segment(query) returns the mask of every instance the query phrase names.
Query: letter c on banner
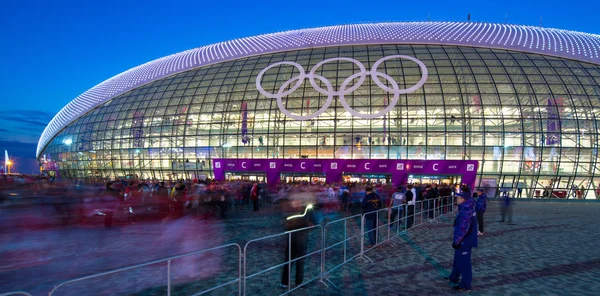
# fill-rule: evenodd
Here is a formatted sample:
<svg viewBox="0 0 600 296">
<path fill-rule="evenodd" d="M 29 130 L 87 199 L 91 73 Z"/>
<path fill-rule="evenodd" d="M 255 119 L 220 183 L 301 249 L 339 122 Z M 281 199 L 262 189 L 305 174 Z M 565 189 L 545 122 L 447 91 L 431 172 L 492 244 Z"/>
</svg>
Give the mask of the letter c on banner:
<svg viewBox="0 0 600 296">
<path fill-rule="evenodd" d="M 438 171 L 437 166 L 440 164 L 436 163 L 433 165 L 433 170 Z"/>
<path fill-rule="evenodd" d="M 305 163 L 306 162 L 301 162 L 300 166 L 302 169 L 306 169 L 305 165 L 304 167 Z"/>
<path fill-rule="evenodd" d="M 366 165 L 364 166 L 366 170 L 370 170 L 370 167 L 367 166 L 371 163 L 368 162 L 364 164 Z"/>
<path fill-rule="evenodd" d="M 245 164 L 246 164 L 246 162 L 242 162 L 241 164 L 242 168 L 247 168 Z"/>
</svg>

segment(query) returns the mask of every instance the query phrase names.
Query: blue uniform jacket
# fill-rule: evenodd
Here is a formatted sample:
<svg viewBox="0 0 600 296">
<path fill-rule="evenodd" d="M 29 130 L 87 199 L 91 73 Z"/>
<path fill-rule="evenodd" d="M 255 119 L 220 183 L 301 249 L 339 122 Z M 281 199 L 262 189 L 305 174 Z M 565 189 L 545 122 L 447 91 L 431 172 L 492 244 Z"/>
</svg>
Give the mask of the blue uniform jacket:
<svg viewBox="0 0 600 296">
<path fill-rule="evenodd" d="M 453 244 L 458 245 L 462 245 L 466 247 L 477 247 L 477 232 L 478 226 L 476 216 L 476 203 L 474 199 L 470 198 L 470 199 L 465 200 L 465 202 L 458 206 L 459 208 L 454 224 L 454 237 Z"/>
<path fill-rule="evenodd" d="M 484 213 L 486 211 L 487 205 L 487 196 L 486 194 L 482 194 L 479 196 L 478 197 L 476 205 L 476 211 Z"/>
</svg>

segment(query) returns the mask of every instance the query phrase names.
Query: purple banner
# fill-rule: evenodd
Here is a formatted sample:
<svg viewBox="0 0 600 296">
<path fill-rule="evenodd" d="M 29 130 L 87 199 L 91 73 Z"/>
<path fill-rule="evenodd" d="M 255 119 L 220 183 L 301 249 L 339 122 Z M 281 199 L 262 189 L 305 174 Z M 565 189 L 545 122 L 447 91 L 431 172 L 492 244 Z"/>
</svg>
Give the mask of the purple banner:
<svg viewBox="0 0 600 296">
<path fill-rule="evenodd" d="M 562 98 L 553 99 L 555 98 L 548 98 L 547 117 L 547 124 L 546 145 L 552 145 L 560 143 L 560 139 L 561 123 L 560 116 L 562 112 L 563 102 Z"/>
<path fill-rule="evenodd" d="M 215 180 L 220 181 L 225 180 L 225 172 L 254 172 L 266 174 L 267 181 L 273 184 L 279 182 L 281 173 L 324 173 L 328 183 L 341 182 L 343 174 L 381 174 L 391 175 L 392 183 L 396 185 L 406 184 L 409 175 L 435 175 L 462 176 L 462 182 L 473 188 L 478 168 L 478 161 L 474 160 L 394 160 L 381 159 L 365 160 L 322 159 L 213 159 L 213 165 Z"/>
<path fill-rule="evenodd" d="M 248 140 L 247 137 L 248 128 L 247 123 L 248 118 L 247 113 L 247 104 L 246 102 L 242 102 L 241 107 L 242 112 L 241 117 L 242 117 L 241 128 L 242 143 L 246 144 Z"/>
<path fill-rule="evenodd" d="M 384 134 L 383 142 L 385 145 L 385 140 L 386 140 L 388 136 L 387 135 L 387 113 L 386 113 L 383 118 L 383 136 Z M 386 97 L 384 99 L 384 106 L 387 106 L 388 104 L 388 97 L 386 94 Z"/>
</svg>

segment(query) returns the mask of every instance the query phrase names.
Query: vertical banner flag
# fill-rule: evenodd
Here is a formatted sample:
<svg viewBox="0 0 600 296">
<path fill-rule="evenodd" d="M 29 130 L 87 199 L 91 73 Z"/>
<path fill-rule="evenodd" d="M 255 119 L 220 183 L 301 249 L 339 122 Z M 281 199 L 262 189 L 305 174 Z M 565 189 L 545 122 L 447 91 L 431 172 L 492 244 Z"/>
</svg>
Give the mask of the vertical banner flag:
<svg viewBox="0 0 600 296">
<path fill-rule="evenodd" d="M 502 156 L 501 148 L 497 146 L 495 146 L 493 150 L 493 156 L 494 160 L 501 160 Z"/>
<path fill-rule="evenodd" d="M 562 112 L 563 104 L 563 98 L 549 98 L 548 101 L 547 114 L 546 145 L 552 145 L 560 143 L 561 126 L 561 122 L 560 117 Z"/>
<path fill-rule="evenodd" d="M 248 141 L 247 137 L 248 129 L 248 120 L 247 107 L 247 103 L 243 101 L 242 102 L 241 108 L 242 112 L 241 117 L 242 117 L 241 130 L 242 141 L 245 145 Z"/>
<path fill-rule="evenodd" d="M 386 113 L 383 118 L 383 134 L 384 138 L 383 142 L 385 145 L 385 142 L 387 138 L 387 113 Z M 388 103 L 388 98 L 387 94 L 384 98 L 384 108 L 387 107 Z"/>
<path fill-rule="evenodd" d="M 187 106 L 180 106 L 177 110 L 176 116 L 173 117 L 175 126 L 176 125 L 180 125 L 185 123 L 185 120 L 187 116 Z"/>
<path fill-rule="evenodd" d="M 180 125 L 181 124 L 186 124 L 190 125 L 190 124 L 187 120 L 188 106 L 181 106 L 178 111 L 177 119 L 178 117 L 178 119 L 176 124 Z"/>
<path fill-rule="evenodd" d="M 472 105 L 473 103 L 475 113 L 480 114 L 482 110 L 481 101 L 481 100 L 480 96 L 472 96 Z"/>
<path fill-rule="evenodd" d="M 314 119 L 310 119 L 312 120 L 305 121 L 304 124 L 307 128 L 308 126 L 307 132 L 311 132 L 310 126 L 314 125 L 315 121 Z M 306 115 L 309 115 L 310 113 L 310 99 L 307 99 L 306 104 Z M 302 108 L 300 113 L 302 113 L 302 112 L 304 108 Z"/>
<path fill-rule="evenodd" d="M 8 172 L 9 167 L 8 166 L 10 165 L 8 165 L 10 161 L 9 156 L 7 150 L 5 150 L 5 159 L 3 167 L 2 166 L 3 173 L 8 173 L 9 171 Z"/>
</svg>

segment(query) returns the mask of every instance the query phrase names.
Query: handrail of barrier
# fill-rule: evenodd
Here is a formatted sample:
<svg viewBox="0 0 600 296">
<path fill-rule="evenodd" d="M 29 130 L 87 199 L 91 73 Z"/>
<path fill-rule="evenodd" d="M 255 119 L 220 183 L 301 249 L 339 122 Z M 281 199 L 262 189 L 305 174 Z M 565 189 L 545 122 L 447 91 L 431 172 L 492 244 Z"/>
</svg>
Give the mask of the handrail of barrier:
<svg viewBox="0 0 600 296">
<path fill-rule="evenodd" d="M 347 232 L 348 221 L 357 218 L 361 221 L 362 219 L 362 214 L 357 214 L 352 216 L 336 220 L 326 224 L 323 229 L 323 245 L 321 272 L 321 281 L 324 285 L 328 286 L 326 281 L 335 287 L 338 287 L 325 276 L 336 270 L 348 262 L 362 255 L 361 251 L 354 255 L 349 258 L 347 256 L 347 244 L 351 239 L 359 238 L 361 245 L 363 241 L 361 237 L 363 237 L 362 228 L 360 233 L 352 236 L 348 239 Z M 344 257 L 343 262 L 339 264 L 326 271 L 325 268 L 325 254 L 327 250 L 332 249 L 340 244 L 344 244 Z M 344 239 L 336 243 L 327 246 L 327 227 L 343 221 L 344 223 Z"/>
<path fill-rule="evenodd" d="M 369 233 L 374 232 L 375 232 L 375 244 L 374 244 L 369 248 L 365 250 L 363 248 L 363 254 L 384 243 L 388 241 L 387 239 L 380 242 L 379 241 L 379 237 L 378 232 L 380 228 L 387 227 L 389 232 L 389 214 L 388 216 L 389 211 L 388 208 L 380 209 L 379 210 L 367 213 L 364 214 L 361 222 L 364 224 L 366 220 L 366 216 L 370 214 L 375 214 L 375 223 L 374 228 L 363 233 L 363 238 L 366 233 L 367 237 Z M 385 217 L 388 217 L 388 223 L 384 223 L 380 227 L 379 223 L 380 213 L 385 213 Z"/>
<path fill-rule="evenodd" d="M 429 200 L 428 205 L 428 218 L 431 219 L 427 222 L 432 223 L 438 223 L 437 219 L 441 216 L 438 213 L 439 205 L 441 202 L 441 197 L 437 197 Z"/>
<path fill-rule="evenodd" d="M 411 215 L 409 215 L 409 209 L 411 205 L 406 204 L 382 209 L 369 213 L 359 214 L 329 222 L 323 225 L 316 225 L 254 239 L 247 242 L 242 250 L 240 245 L 234 243 L 197 251 L 112 270 L 69 280 L 61 283 L 53 288 L 48 295 L 52 295 L 59 288 L 68 284 L 102 276 L 151 265 L 167 262 L 167 295 L 171 295 L 171 261 L 177 259 L 202 253 L 235 246 L 238 250 L 238 277 L 235 279 L 195 294 L 199 295 L 204 294 L 237 282 L 239 295 L 246 295 L 246 280 L 280 267 L 288 265 L 288 290 L 281 295 L 291 292 L 319 278 L 325 284 L 326 276 L 350 261 L 359 257 L 372 262 L 372 260 L 363 254 L 386 242 L 392 244 L 392 239 L 400 235 L 411 235 L 408 231 L 424 225 L 427 222 L 435 221 L 444 216 L 454 214 L 457 209 L 452 201 L 453 196 L 441 196 L 436 199 L 417 201 L 413 207 Z M 249 245 L 256 242 L 277 237 L 288 235 L 288 261 L 275 265 L 247 276 L 247 253 Z M 312 256 L 321 252 L 319 275 L 292 289 L 291 288 L 291 263 Z M 320 227 L 321 246 L 316 250 L 297 258 L 292 259 L 291 252 L 291 238 L 293 233 L 303 231 L 309 231 Z M 327 270 L 325 266 L 325 252 L 344 243 L 344 258 L 343 262 Z M 330 245 L 326 243 L 327 228 L 335 224 L 344 222 L 344 239 Z M 375 245 L 365 250 L 365 236 L 372 232 L 378 232 L 384 226 L 387 230 L 387 238 L 379 241 L 379 234 L 375 238 Z M 355 239 L 360 236 L 360 252 L 350 257 L 347 254 L 347 244 L 350 240 Z M 348 237 L 348 221 L 360 217 L 360 233 Z M 376 219 L 373 229 L 366 231 L 365 226 L 366 215 L 375 213 Z M 26 292 L 17 291 L 1 294 L 0 296 L 17 295 L 32 296 Z M 387 215 L 387 222 L 380 225 L 380 214 L 385 211 Z M 433 210 L 433 220 L 424 221 L 423 215 L 428 213 Z M 396 224 L 396 234 L 392 237 L 390 227 Z M 390 214 L 397 210 L 396 218 L 392 219 Z M 428 202 L 428 208 L 424 209 L 424 202 Z M 409 218 L 412 222 L 410 229 L 408 226 Z M 400 227 L 403 221 L 404 229 Z M 434 206 L 429 206 L 431 201 Z M 417 219 L 418 215 L 422 218 Z"/>
<path fill-rule="evenodd" d="M 397 212 L 394 219 L 398 219 L 390 222 L 390 223 L 394 223 L 396 227 L 396 233 L 388 238 L 390 241 L 398 236 L 402 233 L 406 231 L 407 220 L 405 217 L 405 213 L 407 210 L 407 208 L 405 204 L 403 205 L 396 206 L 390 208 L 390 214 L 395 211 Z M 402 221 L 404 221 L 404 227 L 400 227 L 402 226 Z M 390 220 L 392 220 L 391 218 L 390 216 Z M 402 230 L 400 229 L 403 228 Z"/>
<path fill-rule="evenodd" d="M 437 217 L 436 217 L 434 212 L 434 217 L 437 219 L 443 216 L 444 214 L 443 209 L 444 211 L 444 198 L 447 198 L 444 196 L 440 196 L 437 201 L 437 206 L 435 207 L 437 215 Z"/>
<path fill-rule="evenodd" d="M 378 230 L 377 228 L 379 220 L 379 212 L 382 210 L 379 210 L 371 212 L 367 213 L 364 213 L 361 218 L 361 252 L 360 257 L 365 260 L 373 262 L 368 256 L 365 256 L 365 253 L 371 250 L 377 246 L 377 240 L 378 236 L 376 231 Z M 366 223 L 365 223 L 367 215 L 371 215 L 373 214 L 377 215 L 376 216 L 374 228 L 370 230 L 366 230 Z M 370 239 L 369 237 L 369 244 L 371 247 L 367 249 L 365 249 L 365 235 L 369 236 L 370 233 L 375 231 L 375 244 L 371 244 Z"/>
<path fill-rule="evenodd" d="M 246 283 L 247 279 L 254 277 L 285 265 L 288 264 L 288 291 L 280 295 L 284 295 L 293 291 L 317 279 L 321 278 L 321 267 L 319 270 L 319 275 L 292 289 L 291 288 L 291 264 L 296 261 L 308 257 L 312 256 L 320 252 L 323 252 L 322 244 L 323 236 L 323 229 L 322 225 L 315 225 L 311 226 L 284 232 L 251 240 L 246 243 L 243 250 L 243 268 L 242 279 L 243 283 L 242 287 L 243 291 L 243 295 L 246 295 Z M 248 246 L 252 243 L 281 236 L 286 235 L 288 236 L 288 261 L 270 267 L 250 275 L 247 275 L 247 254 Z M 292 233 L 303 231 L 308 231 L 317 228 L 321 228 L 320 234 L 321 238 L 321 247 L 316 251 L 311 252 L 300 257 L 292 259 L 291 254 L 291 237 Z M 323 260 L 322 256 L 320 256 L 320 260 Z M 321 261 L 319 266 L 323 266 Z"/>
<path fill-rule="evenodd" d="M 167 262 L 167 295 L 171 296 L 171 261 L 177 259 L 216 250 L 236 246 L 238 249 L 238 278 L 200 292 L 194 295 L 199 295 L 204 294 L 225 286 L 238 282 L 238 287 L 239 295 L 242 295 L 241 284 L 241 264 L 242 254 L 240 245 L 236 243 L 231 243 L 224 245 L 215 247 L 191 252 L 179 255 L 169 257 L 135 265 L 111 270 L 99 273 L 81 277 L 73 279 L 63 282 L 56 286 L 49 292 L 49 296 L 53 295 L 56 290 L 62 286 L 76 282 L 84 281 L 85 280 L 129 270 L 156 264 Z"/>
<path fill-rule="evenodd" d="M 423 200 L 419 201 L 419 208 L 420 224 L 417 226 L 421 226 L 424 225 L 423 213 L 424 214 L 426 214 L 424 205 L 426 201 Z"/>
<path fill-rule="evenodd" d="M 400 222 L 402 219 L 401 213 L 404 209 L 404 205 L 401 205 L 397 206 L 393 206 L 388 208 L 388 223 L 387 240 L 391 245 L 395 246 L 395 244 L 390 240 L 392 239 L 399 235 Z M 395 225 L 396 229 L 396 234 L 392 236 L 391 231 L 392 225 Z M 395 214 L 393 219 L 392 215 L 396 210 L 396 216 Z"/>
<path fill-rule="evenodd" d="M 321 274 L 322 276 L 321 280 L 323 281 L 325 276 L 342 266 L 348 262 L 360 256 L 361 254 L 360 252 L 357 254 L 347 259 L 347 242 L 364 234 L 361 233 L 354 235 L 350 237 L 347 236 L 347 221 L 358 218 L 362 218 L 363 214 L 357 214 L 352 216 L 336 220 L 325 224 L 323 231 L 323 251 L 322 256 L 323 256 L 321 269 L 322 268 Z M 338 265 L 333 267 L 329 270 L 325 271 L 325 252 L 341 244 L 344 244 L 344 259 L 342 263 Z M 344 224 L 344 239 L 328 246 L 326 245 L 327 229 L 328 227 L 337 223 L 341 223 L 343 220 Z"/>
<path fill-rule="evenodd" d="M 405 226 L 403 231 L 399 231 L 399 227 L 397 230 L 397 233 L 395 237 L 399 235 L 407 235 L 412 236 L 409 231 L 414 230 L 422 226 L 426 228 L 425 223 L 435 222 L 441 217 L 445 215 L 451 215 L 455 213 L 454 204 L 452 200 L 453 196 L 442 196 L 432 200 L 427 200 L 417 201 L 413 208 L 413 212 L 410 216 L 409 213 L 410 205 L 405 205 L 404 210 L 404 224 Z M 423 208 L 423 203 L 432 201 L 433 203 L 434 218 L 431 220 L 424 220 L 423 215 L 428 214 L 429 208 L 426 210 Z M 412 222 L 409 228 L 409 219 Z M 437 210 L 438 215 L 434 214 Z M 417 217 L 420 216 L 420 219 Z"/>
<path fill-rule="evenodd" d="M 422 201 L 417 201 L 413 206 L 412 215 L 409 215 L 408 212 L 411 212 L 407 210 L 407 219 L 412 222 L 409 228 L 407 224 L 408 229 L 407 230 L 411 229 L 415 229 L 422 225 Z M 417 221 L 418 215 L 421 216 L 421 221 Z M 410 210 L 411 204 L 407 206 Z"/>
<path fill-rule="evenodd" d="M 0 296 L 11 296 L 16 295 L 29 296 L 33 296 L 29 293 L 24 291 L 11 291 L 13 292 L 8 292 L 0 294 Z"/>
</svg>

